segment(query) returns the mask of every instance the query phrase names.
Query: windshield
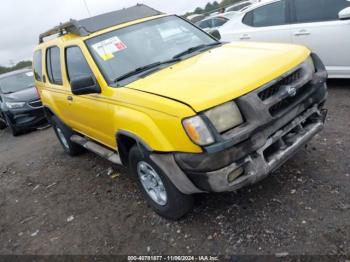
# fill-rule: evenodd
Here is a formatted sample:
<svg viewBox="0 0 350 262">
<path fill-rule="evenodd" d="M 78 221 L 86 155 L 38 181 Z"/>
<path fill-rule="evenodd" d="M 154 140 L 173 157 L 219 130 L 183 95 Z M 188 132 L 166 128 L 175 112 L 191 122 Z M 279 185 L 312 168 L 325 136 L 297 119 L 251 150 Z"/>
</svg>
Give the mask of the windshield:
<svg viewBox="0 0 350 262">
<path fill-rule="evenodd" d="M 33 73 L 30 71 L 22 73 L 21 73 L 10 76 L 4 78 L 0 78 L 0 88 L 1 92 L 5 94 L 8 93 L 12 93 L 20 91 L 34 86 L 34 82 Z"/>
<path fill-rule="evenodd" d="M 99 66 L 109 84 L 113 84 L 114 80 L 134 70 L 154 63 L 161 62 L 171 59 L 178 54 L 187 50 L 192 47 L 203 45 L 209 45 L 217 42 L 211 37 L 189 23 L 175 16 L 169 16 L 156 19 L 106 33 L 91 39 L 86 42 L 96 62 Z"/>
</svg>

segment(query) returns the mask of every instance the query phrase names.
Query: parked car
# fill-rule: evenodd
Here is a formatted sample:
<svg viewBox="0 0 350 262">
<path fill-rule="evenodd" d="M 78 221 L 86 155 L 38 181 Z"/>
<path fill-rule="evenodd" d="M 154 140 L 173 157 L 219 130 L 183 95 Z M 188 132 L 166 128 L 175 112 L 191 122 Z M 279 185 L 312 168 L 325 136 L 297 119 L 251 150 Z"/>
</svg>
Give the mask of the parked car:
<svg viewBox="0 0 350 262">
<path fill-rule="evenodd" d="M 240 12 L 237 12 L 234 11 L 230 12 L 226 12 L 222 14 L 221 15 L 221 16 L 226 18 L 230 20 L 234 18 L 236 16 L 240 14 Z"/>
<path fill-rule="evenodd" d="M 207 15 L 203 14 L 194 14 L 189 16 L 185 19 L 189 19 L 188 20 L 193 23 L 197 23 L 206 18 Z"/>
<path fill-rule="evenodd" d="M 23 131 L 35 128 L 47 123 L 42 106 L 42 104 L 34 84 L 33 74 L 31 69 L 23 69 L 0 75 L 0 128 L 9 127 L 13 135 L 15 136 L 19 135 Z"/>
<path fill-rule="evenodd" d="M 241 2 L 240 2 L 226 8 L 225 12 L 238 12 L 247 7 L 253 4 L 255 2 L 249 1 L 243 1 Z"/>
<path fill-rule="evenodd" d="M 227 22 L 229 21 L 229 19 L 221 15 L 217 15 L 210 17 L 196 23 L 197 26 L 204 30 L 210 30 L 217 29 L 222 26 Z"/>
<path fill-rule="evenodd" d="M 252 6 L 235 16 L 219 30 L 223 40 L 228 41 L 259 41 L 291 43 L 305 45 L 319 55 L 326 66 L 330 78 L 350 78 L 350 2 L 346 0 L 276 0 L 272 1 L 266 1 Z"/>
<path fill-rule="evenodd" d="M 160 215 L 174 219 L 180 218 L 192 208 L 194 193 L 233 191 L 262 179 L 285 162 L 323 128 L 326 112 L 323 108 L 327 93 L 326 71 L 319 57 L 305 47 L 282 44 L 240 43 L 224 44 L 176 15 L 165 15 L 144 5 L 137 6 L 78 21 L 74 20 L 60 25 L 42 34 L 34 54 L 34 72 L 45 110 L 64 149 L 69 155 L 78 155 L 84 148 L 92 151 L 114 163 L 127 166 L 130 173 L 135 178 L 150 206 Z"/>
</svg>

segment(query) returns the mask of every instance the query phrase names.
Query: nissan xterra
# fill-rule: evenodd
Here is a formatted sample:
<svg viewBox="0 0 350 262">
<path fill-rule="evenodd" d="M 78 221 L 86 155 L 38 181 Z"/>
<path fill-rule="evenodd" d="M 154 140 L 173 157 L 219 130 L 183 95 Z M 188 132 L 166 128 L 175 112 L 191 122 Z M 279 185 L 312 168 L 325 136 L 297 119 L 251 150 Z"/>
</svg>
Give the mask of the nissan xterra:
<svg viewBox="0 0 350 262">
<path fill-rule="evenodd" d="M 40 35 L 40 43 L 35 50 L 33 68 L 37 86 L 47 115 L 65 151 L 71 155 L 77 155 L 87 148 L 114 163 L 127 166 L 131 174 L 135 176 L 146 199 L 156 212 L 165 217 L 175 219 L 180 218 L 192 208 L 194 193 L 232 191 L 259 181 L 278 168 L 314 136 L 323 129 L 326 113 L 323 107 L 327 94 L 325 67 L 316 54 L 301 46 L 283 44 L 253 43 L 223 43 L 177 15 L 166 15 L 144 5 L 137 6 L 81 20 L 71 20 Z"/>
</svg>

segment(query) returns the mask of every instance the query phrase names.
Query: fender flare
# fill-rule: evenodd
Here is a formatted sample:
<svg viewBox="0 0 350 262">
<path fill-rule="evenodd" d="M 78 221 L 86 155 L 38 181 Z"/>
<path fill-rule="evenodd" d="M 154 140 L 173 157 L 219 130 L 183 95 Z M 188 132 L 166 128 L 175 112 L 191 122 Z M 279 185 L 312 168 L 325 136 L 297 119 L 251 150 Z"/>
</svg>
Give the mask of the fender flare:
<svg viewBox="0 0 350 262">
<path fill-rule="evenodd" d="M 130 132 L 125 130 L 118 130 L 118 131 L 115 136 L 116 136 L 116 139 L 118 152 L 121 158 L 123 165 L 127 166 L 128 162 L 128 155 L 130 148 L 136 144 L 139 148 L 141 152 L 145 152 L 145 151 L 149 153 L 154 151 L 143 139 L 133 133 Z"/>
<path fill-rule="evenodd" d="M 187 176 L 178 166 L 172 154 L 158 154 L 146 143 L 141 138 L 134 134 L 125 130 L 121 130 L 116 133 L 117 142 L 120 158 L 124 166 L 127 166 L 128 158 L 128 153 L 123 143 L 119 143 L 118 140 L 122 142 L 121 138 L 126 137 L 133 140 L 135 142 L 129 146 L 128 150 L 129 149 L 136 144 L 140 150 L 144 154 L 148 154 L 148 156 L 164 173 L 179 191 L 185 194 L 190 194 L 203 192 L 194 185 Z"/>
<path fill-rule="evenodd" d="M 45 105 L 43 107 L 44 113 L 48 121 L 51 123 L 51 119 L 53 115 L 54 116 L 58 117 L 56 113 L 49 107 Z"/>
</svg>

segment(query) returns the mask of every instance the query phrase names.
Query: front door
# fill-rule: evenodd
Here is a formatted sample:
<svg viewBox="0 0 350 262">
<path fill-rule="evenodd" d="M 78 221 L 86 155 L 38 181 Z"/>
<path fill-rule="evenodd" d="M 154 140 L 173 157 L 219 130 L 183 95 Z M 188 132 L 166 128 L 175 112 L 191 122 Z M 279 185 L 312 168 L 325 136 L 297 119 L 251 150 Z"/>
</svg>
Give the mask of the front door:
<svg viewBox="0 0 350 262">
<path fill-rule="evenodd" d="M 114 147 L 116 143 L 116 140 L 113 128 L 114 124 L 110 122 L 112 120 L 111 115 L 113 111 L 107 101 L 103 99 L 103 92 L 107 90 L 102 90 L 102 94 L 80 95 L 75 95 L 71 94 L 67 96 L 67 100 L 69 107 L 71 126 L 73 128 L 79 132 L 88 136 L 107 146 Z M 94 76 L 79 46 L 68 46 L 65 50 L 65 62 L 68 81 L 83 75 L 89 75 Z"/>
</svg>

